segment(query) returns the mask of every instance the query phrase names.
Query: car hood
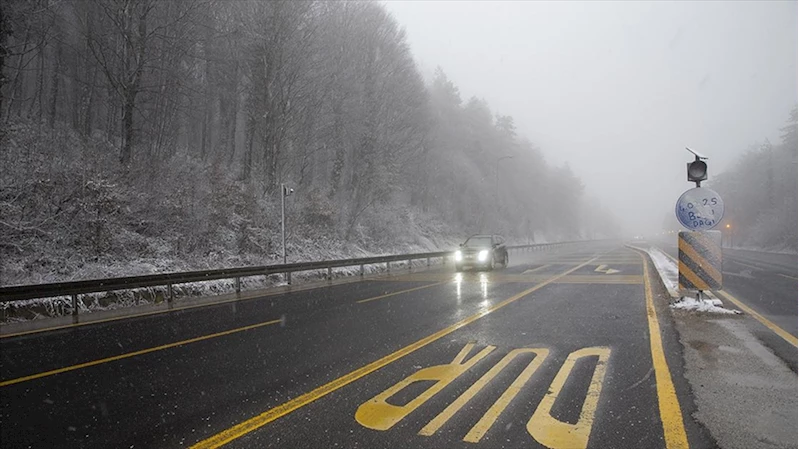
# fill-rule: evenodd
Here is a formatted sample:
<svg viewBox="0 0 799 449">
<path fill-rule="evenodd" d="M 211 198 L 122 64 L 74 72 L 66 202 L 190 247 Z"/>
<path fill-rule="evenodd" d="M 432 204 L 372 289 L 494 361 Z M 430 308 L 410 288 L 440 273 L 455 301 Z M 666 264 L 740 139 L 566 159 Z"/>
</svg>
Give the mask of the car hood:
<svg viewBox="0 0 799 449">
<path fill-rule="evenodd" d="M 476 253 L 477 253 L 483 250 L 489 250 L 489 252 L 492 248 L 487 246 L 485 247 L 462 247 L 458 249 L 465 254 Z"/>
</svg>

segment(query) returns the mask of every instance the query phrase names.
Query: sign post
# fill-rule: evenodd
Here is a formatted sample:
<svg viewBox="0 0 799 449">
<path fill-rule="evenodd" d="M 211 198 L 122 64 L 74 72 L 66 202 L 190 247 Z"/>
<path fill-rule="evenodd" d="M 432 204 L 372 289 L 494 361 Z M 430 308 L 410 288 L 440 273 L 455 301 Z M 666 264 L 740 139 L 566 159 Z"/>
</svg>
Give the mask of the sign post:
<svg viewBox="0 0 799 449">
<path fill-rule="evenodd" d="M 685 191 L 678 200 L 675 207 L 675 214 L 678 220 L 688 231 L 679 231 L 678 236 L 679 260 L 679 282 L 680 294 L 689 291 L 696 291 L 697 299 L 702 300 L 702 292 L 722 288 L 722 231 L 712 231 L 721 221 L 724 215 L 724 203 L 720 195 L 711 189 L 701 187 L 701 182 L 708 179 L 706 157 L 691 149 L 685 148 L 695 156 L 695 161 L 687 163 L 687 181 L 696 183 L 696 187 Z"/>
</svg>

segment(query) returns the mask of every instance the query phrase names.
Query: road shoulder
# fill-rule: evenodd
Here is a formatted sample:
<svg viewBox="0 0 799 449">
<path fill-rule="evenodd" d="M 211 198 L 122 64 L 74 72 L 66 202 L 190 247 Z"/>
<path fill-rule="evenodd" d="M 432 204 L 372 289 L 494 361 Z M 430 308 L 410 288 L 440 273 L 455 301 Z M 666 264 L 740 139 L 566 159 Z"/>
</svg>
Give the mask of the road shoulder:
<svg viewBox="0 0 799 449">
<path fill-rule="evenodd" d="M 783 360 L 778 357 L 753 334 L 745 321 L 753 319 L 746 316 L 709 314 L 668 308 L 677 333 L 683 356 L 684 376 L 692 392 L 694 409 L 690 414 L 700 426 L 708 430 L 719 446 L 726 449 L 770 447 L 797 448 L 797 376 Z M 659 287 L 668 290 L 660 278 Z"/>
</svg>

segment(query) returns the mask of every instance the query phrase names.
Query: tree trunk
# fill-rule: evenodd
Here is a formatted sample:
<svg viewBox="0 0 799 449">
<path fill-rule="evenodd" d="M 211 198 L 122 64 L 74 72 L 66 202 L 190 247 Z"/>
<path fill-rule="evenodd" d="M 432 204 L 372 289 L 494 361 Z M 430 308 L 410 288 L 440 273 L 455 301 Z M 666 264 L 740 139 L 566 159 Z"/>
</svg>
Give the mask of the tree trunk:
<svg viewBox="0 0 799 449">
<path fill-rule="evenodd" d="M 2 94 L 4 85 L 6 84 L 6 79 L 4 75 L 5 71 L 5 58 L 7 53 L 6 50 L 8 30 L 4 25 L 5 23 L 5 13 L 3 7 L 4 3 L 0 2 L 0 114 L 2 114 L 3 108 L 3 102 L 4 98 Z"/>
<path fill-rule="evenodd" d="M 120 156 L 120 163 L 124 166 L 128 166 L 130 163 L 132 155 L 133 125 L 133 115 L 135 107 L 135 93 L 128 90 L 125 94 L 125 102 L 123 108 L 123 141 L 122 150 Z"/>
<path fill-rule="evenodd" d="M 97 70 L 96 67 L 92 69 L 92 74 L 89 83 L 87 96 L 85 109 L 85 113 L 83 116 L 82 133 L 86 138 L 91 137 L 93 126 L 93 115 L 95 91 L 95 85 L 97 78 Z"/>
<path fill-rule="evenodd" d="M 9 120 L 12 112 L 12 108 L 20 82 L 21 75 L 24 68 L 24 59 L 27 52 L 30 39 L 30 23 L 26 28 L 24 41 L 23 43 L 22 50 L 18 57 L 18 62 L 15 75 L 10 90 L 10 97 L 7 105 L 6 118 L 6 123 Z M 19 108 L 17 116 L 21 112 L 21 108 Z M 0 72 L 0 78 L 4 75 Z"/>
<path fill-rule="evenodd" d="M 43 38 L 38 50 L 39 64 L 37 75 L 37 89 L 35 95 L 36 100 L 31 103 L 28 114 L 29 116 L 33 115 L 33 107 L 37 106 L 36 116 L 37 114 L 37 125 L 41 125 L 43 114 L 43 94 L 44 86 L 45 48 Z"/>
<path fill-rule="evenodd" d="M 340 104 L 337 104 L 335 112 L 334 129 L 334 136 L 335 153 L 330 183 L 331 187 L 330 194 L 330 198 L 333 199 L 340 188 L 340 184 L 345 161 L 345 147 L 342 134 L 343 125 L 342 114 Z"/>
<path fill-rule="evenodd" d="M 245 182 L 251 180 L 253 157 L 253 146 L 255 138 L 255 128 L 253 119 L 249 117 L 246 133 L 246 144 L 243 165 L 242 178 Z"/>
<path fill-rule="evenodd" d="M 232 107 L 230 113 L 230 119 L 231 121 L 229 133 L 228 147 L 229 155 L 228 166 L 233 163 L 236 151 L 236 140 L 239 104 L 239 94 L 238 90 L 239 80 L 239 63 L 237 58 L 234 68 L 234 74 L 232 94 L 233 95 L 232 102 Z"/>
<path fill-rule="evenodd" d="M 54 128 L 55 123 L 57 116 L 57 109 L 59 93 L 59 79 L 61 68 L 61 57 L 62 49 L 59 35 L 56 39 L 54 68 L 53 68 L 52 73 L 50 95 L 51 94 L 49 112 L 49 128 Z"/>
</svg>

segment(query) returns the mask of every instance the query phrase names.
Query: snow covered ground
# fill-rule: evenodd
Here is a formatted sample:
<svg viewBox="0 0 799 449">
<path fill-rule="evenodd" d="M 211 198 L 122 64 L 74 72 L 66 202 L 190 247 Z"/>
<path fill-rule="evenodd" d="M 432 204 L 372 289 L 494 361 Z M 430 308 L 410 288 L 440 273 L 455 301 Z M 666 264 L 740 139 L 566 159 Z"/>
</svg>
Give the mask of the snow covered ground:
<svg viewBox="0 0 799 449">
<path fill-rule="evenodd" d="M 682 297 L 679 301 L 675 302 L 670 305 L 671 308 L 689 311 L 724 314 L 741 314 L 739 310 L 724 308 L 722 302 L 717 299 L 703 299 L 700 301 L 691 297 Z"/>
<path fill-rule="evenodd" d="M 658 248 L 654 247 L 650 247 L 647 251 L 656 267 L 664 284 L 672 297 L 673 298 L 679 298 L 679 292 L 678 267 L 665 253 Z"/>
</svg>

